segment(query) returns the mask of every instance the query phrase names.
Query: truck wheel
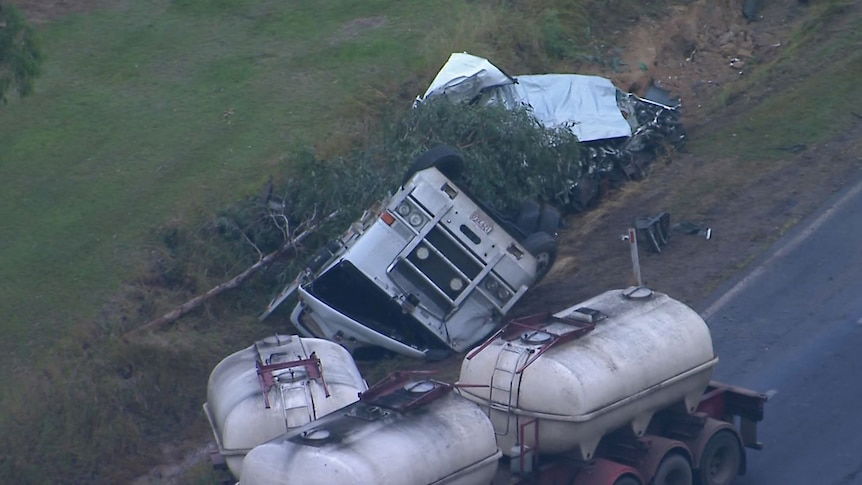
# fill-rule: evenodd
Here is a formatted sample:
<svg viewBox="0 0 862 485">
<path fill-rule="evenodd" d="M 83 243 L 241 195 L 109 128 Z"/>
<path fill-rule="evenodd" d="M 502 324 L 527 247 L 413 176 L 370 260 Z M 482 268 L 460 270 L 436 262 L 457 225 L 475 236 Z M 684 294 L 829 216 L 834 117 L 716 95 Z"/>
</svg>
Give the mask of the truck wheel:
<svg viewBox="0 0 862 485">
<path fill-rule="evenodd" d="M 541 206 L 536 200 L 526 200 L 521 203 L 516 221 L 516 224 L 523 234 L 528 235 L 536 231 L 537 226 L 538 228 L 541 212 Z"/>
<path fill-rule="evenodd" d="M 561 213 L 554 207 L 545 203 L 541 210 L 541 214 L 538 225 L 538 230 L 552 235 L 556 235 L 561 226 Z"/>
<path fill-rule="evenodd" d="M 654 485 L 692 485 L 692 469 L 687 459 L 679 453 L 671 452 L 664 457 L 659 465 L 651 484 Z"/>
<path fill-rule="evenodd" d="M 537 266 L 535 283 L 539 281 L 548 273 L 555 260 L 557 252 L 557 243 L 554 237 L 545 232 L 535 232 L 527 237 L 523 242 L 524 246 L 537 260 Z"/>
<path fill-rule="evenodd" d="M 408 168 L 402 181 L 403 186 L 415 173 L 428 168 L 435 167 L 450 179 L 457 178 L 461 173 L 463 169 L 463 159 L 459 151 L 447 145 L 438 145 L 428 150 L 414 160 Z"/>
<path fill-rule="evenodd" d="M 626 475 L 618 479 L 613 482 L 613 485 L 641 485 L 640 480 L 630 475 Z"/>
<path fill-rule="evenodd" d="M 742 456 L 742 451 L 738 439 L 731 431 L 724 429 L 714 434 L 707 443 L 702 454 L 697 472 L 699 485 L 729 485 L 739 472 Z"/>
</svg>

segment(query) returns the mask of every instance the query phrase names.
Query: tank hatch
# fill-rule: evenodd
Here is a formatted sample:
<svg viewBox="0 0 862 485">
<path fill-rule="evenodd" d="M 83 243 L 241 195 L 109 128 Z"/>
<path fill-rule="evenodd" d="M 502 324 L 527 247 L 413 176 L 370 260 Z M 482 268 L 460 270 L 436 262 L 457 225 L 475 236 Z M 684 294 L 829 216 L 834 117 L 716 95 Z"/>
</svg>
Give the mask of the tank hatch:
<svg viewBox="0 0 862 485">
<path fill-rule="evenodd" d="M 402 412 L 417 408 L 437 399 L 452 390 L 452 385 L 427 378 L 431 371 L 399 371 L 389 375 L 360 395 L 360 402 L 375 406 Z"/>
<path fill-rule="evenodd" d="M 545 352 L 557 345 L 577 339 L 593 331 L 597 322 L 608 317 L 600 311 L 584 307 L 576 310 L 583 313 L 583 318 L 559 317 L 548 312 L 517 318 L 512 320 L 465 357 L 470 360 L 498 339 L 509 342 L 519 340 L 523 344 L 536 346 L 537 348 L 530 351 L 534 354 L 519 368 L 514 372 L 517 374 L 522 372 Z"/>
<path fill-rule="evenodd" d="M 388 376 L 364 392 L 360 394 L 360 400 L 343 408 L 338 412 L 328 415 L 281 435 L 277 440 L 284 440 L 307 446 L 320 447 L 343 441 L 349 435 L 381 419 L 396 418 L 404 413 L 421 407 L 447 394 L 453 387 L 449 384 L 427 378 L 429 371 L 398 371 Z"/>
</svg>

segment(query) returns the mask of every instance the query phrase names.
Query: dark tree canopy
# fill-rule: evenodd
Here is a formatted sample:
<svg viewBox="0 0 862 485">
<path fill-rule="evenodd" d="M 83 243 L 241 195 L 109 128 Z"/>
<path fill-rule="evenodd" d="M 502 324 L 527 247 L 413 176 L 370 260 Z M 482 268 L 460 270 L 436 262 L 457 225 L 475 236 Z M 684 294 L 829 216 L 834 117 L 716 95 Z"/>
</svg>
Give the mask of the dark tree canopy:
<svg viewBox="0 0 862 485">
<path fill-rule="evenodd" d="M 13 6 L 0 4 L 0 101 L 6 103 L 8 94 L 12 89 L 22 97 L 32 92 L 33 80 L 39 73 L 39 68 L 42 56 L 36 41 L 33 29 L 25 20 L 18 10 Z"/>
</svg>

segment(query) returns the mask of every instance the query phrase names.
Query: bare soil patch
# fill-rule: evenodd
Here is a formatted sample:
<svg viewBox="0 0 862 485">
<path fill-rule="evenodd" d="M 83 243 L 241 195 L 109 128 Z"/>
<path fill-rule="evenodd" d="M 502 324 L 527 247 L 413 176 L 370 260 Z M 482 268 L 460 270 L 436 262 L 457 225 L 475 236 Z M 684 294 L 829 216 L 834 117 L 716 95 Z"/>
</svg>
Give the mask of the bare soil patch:
<svg viewBox="0 0 862 485">
<path fill-rule="evenodd" d="M 791 24 L 801 16 L 805 9 L 798 1 L 790 0 L 768 2 L 753 21 L 746 18 L 743 12 L 743 2 L 738 0 L 697 0 L 688 4 L 674 7 L 670 13 L 658 19 L 640 15 L 625 19 L 604 19 L 624 28 L 612 33 L 619 36 L 618 50 L 622 66 L 616 70 L 609 68 L 600 69 L 598 74 L 612 78 L 621 89 L 643 95 L 651 83 L 663 88 L 682 100 L 684 120 L 689 126 L 706 122 L 706 101 L 717 94 L 722 87 L 746 74 L 754 62 L 765 63 L 772 59 L 787 42 Z"/>
</svg>

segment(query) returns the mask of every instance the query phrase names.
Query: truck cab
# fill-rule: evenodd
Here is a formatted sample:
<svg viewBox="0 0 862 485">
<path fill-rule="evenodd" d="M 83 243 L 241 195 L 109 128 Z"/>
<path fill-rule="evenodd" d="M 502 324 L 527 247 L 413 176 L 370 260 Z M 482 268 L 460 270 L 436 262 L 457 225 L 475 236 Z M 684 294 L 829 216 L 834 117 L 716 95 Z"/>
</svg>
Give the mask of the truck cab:
<svg viewBox="0 0 862 485">
<path fill-rule="evenodd" d="M 475 200 L 443 172 L 450 172 L 434 163 L 433 158 L 452 160 L 453 153 L 437 151 L 423 169 L 411 173 L 396 193 L 370 209 L 343 234 L 320 253 L 298 278 L 299 301 L 291 315 L 292 322 L 303 335 L 331 339 L 352 350 L 372 346 L 415 357 L 428 357 L 468 349 L 500 325 L 502 318 L 552 264 L 556 246 L 554 235 L 541 231 L 527 234 Z"/>
</svg>

